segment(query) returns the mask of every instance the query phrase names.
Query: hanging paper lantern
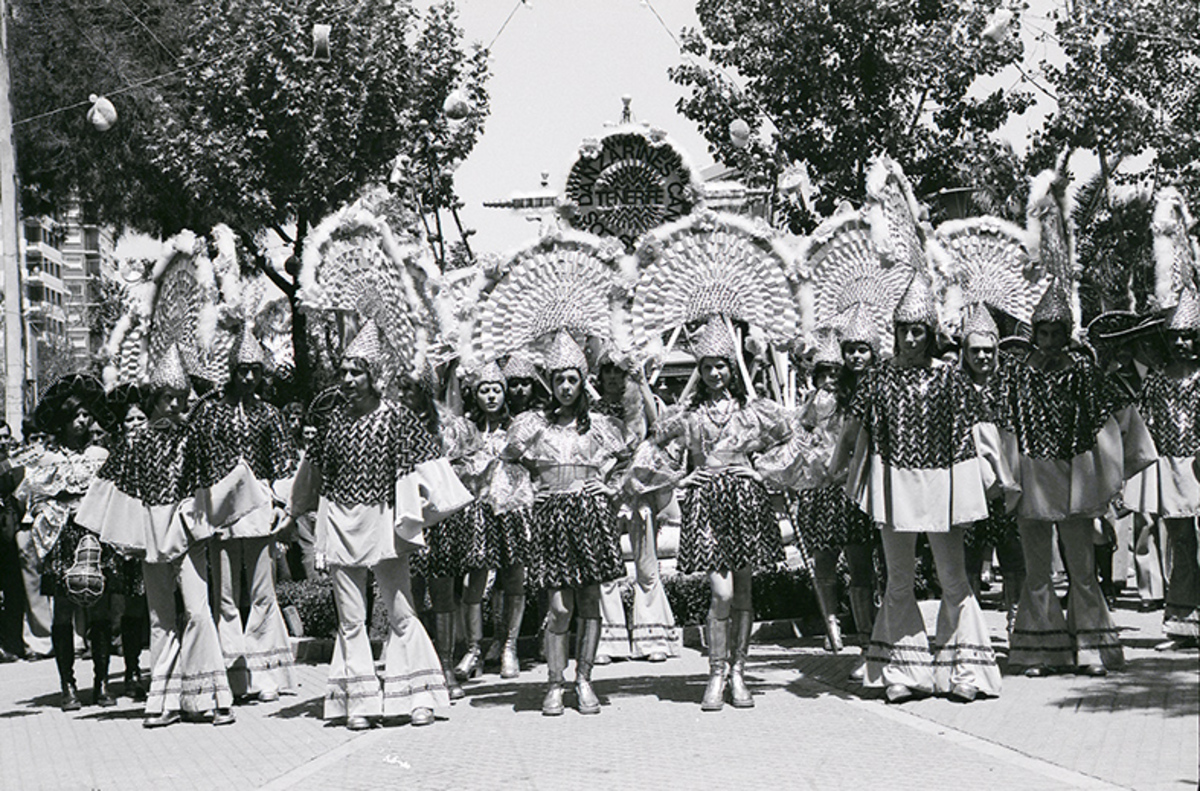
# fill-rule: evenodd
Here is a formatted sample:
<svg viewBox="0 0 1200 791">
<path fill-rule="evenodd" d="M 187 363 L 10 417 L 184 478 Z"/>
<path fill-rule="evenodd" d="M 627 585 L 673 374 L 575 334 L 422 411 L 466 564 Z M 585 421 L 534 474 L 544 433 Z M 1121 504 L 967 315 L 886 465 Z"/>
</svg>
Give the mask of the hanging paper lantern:
<svg viewBox="0 0 1200 791">
<path fill-rule="evenodd" d="M 113 104 L 106 97 L 90 94 L 89 99 L 92 105 L 87 114 L 87 120 L 99 131 L 104 132 L 111 128 L 117 121 L 117 113 Z"/>
<path fill-rule="evenodd" d="M 312 29 L 313 43 L 313 49 L 312 56 L 313 60 L 321 62 L 329 62 L 331 59 L 330 38 L 331 30 L 331 25 L 327 24 L 314 24 Z"/>
<path fill-rule="evenodd" d="M 470 115 L 474 113 L 474 108 L 464 93 L 460 89 L 455 89 L 446 98 L 443 107 L 443 111 L 447 118 L 454 121 L 462 120 Z"/>
<path fill-rule="evenodd" d="M 737 118 L 729 125 L 729 132 L 731 143 L 737 148 L 741 149 L 746 147 L 749 143 L 751 132 L 750 128 L 747 122 L 741 118 Z"/>
</svg>

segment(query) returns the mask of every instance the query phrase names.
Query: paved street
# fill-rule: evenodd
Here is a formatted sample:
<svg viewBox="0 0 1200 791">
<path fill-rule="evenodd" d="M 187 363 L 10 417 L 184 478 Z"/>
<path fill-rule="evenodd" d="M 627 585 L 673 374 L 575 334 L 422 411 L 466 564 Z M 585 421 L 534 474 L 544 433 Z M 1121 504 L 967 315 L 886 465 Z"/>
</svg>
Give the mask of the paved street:
<svg viewBox="0 0 1200 791">
<path fill-rule="evenodd" d="M 134 791 L 141 789 L 561 789 L 598 787 L 864 789 L 922 789 L 958 786 L 994 789 L 1191 789 L 1197 786 L 1200 704 L 1197 653 L 1156 654 L 1161 614 L 1122 609 L 1116 613 L 1129 658 L 1128 671 L 1100 679 L 1066 676 L 1038 679 L 1006 676 L 1003 697 L 963 706 L 935 698 L 892 707 L 846 681 L 858 649 L 836 656 L 823 652 L 815 638 L 755 644 L 748 673 L 757 696 L 754 711 L 699 712 L 707 662 L 695 649 L 663 665 L 623 662 L 596 669 L 597 690 L 606 703 L 601 716 L 584 717 L 571 710 L 559 719 L 539 715 L 544 666 L 530 666 L 515 683 L 487 675 L 468 686 L 468 697 L 451 708 L 448 719 L 427 728 L 379 728 L 356 736 L 320 721 L 324 666 L 301 665 L 299 694 L 274 703 L 239 707 L 237 725 L 180 724 L 161 731 L 144 731 L 139 708 L 124 697 L 117 708 L 64 714 L 57 709 L 57 683 L 53 661 L 0 666 L 0 786 L 4 789 L 90 789 Z M 1003 617 L 998 611 L 985 612 L 998 647 L 1003 647 Z M 90 664 L 77 662 L 85 702 L 89 700 Z"/>
</svg>

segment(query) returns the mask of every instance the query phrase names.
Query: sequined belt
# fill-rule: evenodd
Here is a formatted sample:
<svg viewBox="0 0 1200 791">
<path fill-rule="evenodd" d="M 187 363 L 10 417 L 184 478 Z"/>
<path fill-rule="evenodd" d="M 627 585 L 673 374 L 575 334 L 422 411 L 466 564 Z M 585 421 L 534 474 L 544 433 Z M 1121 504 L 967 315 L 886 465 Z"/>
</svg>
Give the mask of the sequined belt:
<svg viewBox="0 0 1200 791">
<path fill-rule="evenodd" d="M 538 471 L 538 479 L 545 490 L 552 492 L 565 492 L 579 489 L 585 481 L 601 478 L 599 468 L 589 465 L 564 464 L 544 467 L 540 467 Z"/>
</svg>

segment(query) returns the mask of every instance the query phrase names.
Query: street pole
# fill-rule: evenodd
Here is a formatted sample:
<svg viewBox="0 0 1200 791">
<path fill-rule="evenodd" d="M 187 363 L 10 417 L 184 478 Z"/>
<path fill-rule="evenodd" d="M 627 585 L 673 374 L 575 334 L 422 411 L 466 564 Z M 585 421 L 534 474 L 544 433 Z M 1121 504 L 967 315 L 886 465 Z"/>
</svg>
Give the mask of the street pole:
<svg viewBox="0 0 1200 791">
<path fill-rule="evenodd" d="M 3 337 L 4 383 L 4 415 L 14 436 L 22 432 L 25 370 L 23 303 L 23 280 L 21 276 L 19 256 L 19 208 L 17 194 L 8 54 L 7 29 L 7 0 L 0 0 L 0 269 L 2 276 L 4 315 Z"/>
</svg>

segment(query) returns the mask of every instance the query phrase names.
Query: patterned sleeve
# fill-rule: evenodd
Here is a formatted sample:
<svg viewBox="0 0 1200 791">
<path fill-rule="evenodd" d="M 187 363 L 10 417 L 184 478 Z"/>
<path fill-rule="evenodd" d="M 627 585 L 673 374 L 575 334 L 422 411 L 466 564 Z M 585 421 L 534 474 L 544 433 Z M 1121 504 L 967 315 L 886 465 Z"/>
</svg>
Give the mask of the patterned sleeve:
<svg viewBox="0 0 1200 791">
<path fill-rule="evenodd" d="M 544 419 L 540 413 L 535 410 L 530 410 L 516 416 L 512 421 L 507 431 L 507 444 L 502 455 L 507 459 L 516 461 L 526 460 L 544 424 Z"/>
<path fill-rule="evenodd" d="M 478 450 L 479 446 L 479 431 L 471 421 L 461 416 L 445 411 L 440 416 L 440 432 L 445 455 L 454 460 L 462 458 Z"/>
<path fill-rule="evenodd" d="M 679 439 L 681 444 L 686 447 L 690 447 L 689 437 L 690 433 L 690 413 L 682 403 L 667 407 L 662 411 L 654 428 L 656 441 L 661 445 L 667 444 L 670 440 Z"/>
<path fill-rule="evenodd" d="M 752 411 L 757 420 L 758 426 L 758 436 L 754 439 L 753 447 L 757 450 L 762 450 L 773 447 L 787 441 L 791 435 L 791 418 L 788 411 L 775 401 L 763 397 L 747 404 L 747 409 Z"/>
<path fill-rule="evenodd" d="M 211 402 L 206 400 L 196 405 L 188 420 L 187 434 L 184 444 L 184 460 L 180 484 L 183 490 L 190 493 L 210 484 L 206 461 L 208 454 L 203 451 L 206 444 L 204 430 Z"/>
<path fill-rule="evenodd" d="M 295 471 L 298 459 L 298 454 L 282 411 L 272 405 L 268 404 L 268 429 L 270 433 L 272 480 L 278 480 L 289 477 Z"/>
<path fill-rule="evenodd" d="M 415 413 L 403 405 L 394 404 L 396 418 L 393 422 L 393 429 L 396 433 L 395 439 L 398 452 L 397 457 L 399 469 L 398 475 L 405 475 L 418 465 L 442 456 L 440 441 L 428 431 Z"/>
<path fill-rule="evenodd" d="M 126 433 L 116 438 L 108 457 L 98 471 L 95 477 L 111 481 L 116 488 L 123 493 L 135 498 L 140 496 L 138 489 L 135 471 L 138 456 L 135 449 L 134 437 Z"/>
<path fill-rule="evenodd" d="M 869 425 L 872 411 L 872 393 L 877 375 L 874 370 L 868 370 L 858 382 L 847 409 L 848 416 L 858 421 L 864 425 Z"/>
</svg>

